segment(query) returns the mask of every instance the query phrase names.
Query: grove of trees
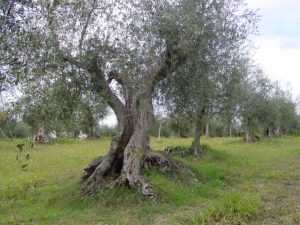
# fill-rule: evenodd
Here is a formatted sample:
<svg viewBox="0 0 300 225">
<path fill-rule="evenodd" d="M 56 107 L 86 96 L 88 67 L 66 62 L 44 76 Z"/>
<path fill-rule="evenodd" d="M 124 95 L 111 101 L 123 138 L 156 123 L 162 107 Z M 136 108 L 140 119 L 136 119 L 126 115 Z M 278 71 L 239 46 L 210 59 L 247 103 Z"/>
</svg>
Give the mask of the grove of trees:
<svg viewBox="0 0 300 225">
<path fill-rule="evenodd" d="M 35 130 L 42 128 L 59 136 L 63 133 L 78 135 L 80 131 L 85 133 L 91 138 L 98 137 L 97 131 L 98 121 L 106 115 L 109 107 L 115 114 L 118 122 L 116 134 L 112 139 L 108 154 L 95 159 L 85 168 L 82 177 L 82 194 L 91 195 L 104 186 L 112 187 L 126 185 L 136 189 L 146 197 L 155 198 L 155 192 L 150 184 L 141 174 L 142 170 L 156 168 L 163 172 L 175 172 L 179 170 L 193 177 L 193 172 L 164 152 L 153 150 L 150 146 L 150 135 L 154 133 L 153 126 L 160 129 L 167 124 L 174 134 L 182 136 L 194 135 L 193 150 L 195 159 L 200 159 L 202 154 L 200 138 L 201 134 L 231 136 L 240 132 L 242 127 L 245 141 L 255 141 L 261 136 L 270 137 L 294 133 L 299 127 L 299 118 L 296 113 L 296 106 L 288 92 L 281 90 L 277 84 L 269 80 L 258 67 L 253 64 L 249 58 L 249 35 L 257 33 L 256 25 L 258 18 L 254 10 L 248 9 L 243 0 L 146 0 L 112 0 L 98 1 L 94 0 L 38 1 L 12 1 L 1 2 L 0 17 L 1 25 L 0 92 L 7 91 L 13 86 L 23 95 L 15 104 L 15 120 L 22 121 Z M 162 118 L 159 126 L 155 125 L 153 101 L 168 112 L 166 118 Z M 8 117 L 2 116 L 0 122 L 4 124 Z M 190 132 L 192 126 L 195 130 Z"/>
</svg>

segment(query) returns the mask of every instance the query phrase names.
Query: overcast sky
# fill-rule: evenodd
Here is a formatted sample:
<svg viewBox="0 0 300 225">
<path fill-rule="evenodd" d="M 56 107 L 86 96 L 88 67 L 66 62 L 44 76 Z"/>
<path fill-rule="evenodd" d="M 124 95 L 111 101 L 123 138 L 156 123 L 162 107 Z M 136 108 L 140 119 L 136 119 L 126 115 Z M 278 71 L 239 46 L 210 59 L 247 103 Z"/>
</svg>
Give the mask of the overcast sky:
<svg viewBox="0 0 300 225">
<path fill-rule="evenodd" d="M 273 79 L 280 81 L 284 89 L 288 88 L 292 93 L 294 97 L 299 96 L 300 94 L 300 0 L 246 0 L 250 8 L 259 9 L 258 13 L 261 17 L 261 20 L 259 24 L 259 29 L 260 35 L 254 38 L 255 45 L 258 49 L 254 52 L 254 57 L 256 61 L 264 70 L 267 75 Z"/>
</svg>

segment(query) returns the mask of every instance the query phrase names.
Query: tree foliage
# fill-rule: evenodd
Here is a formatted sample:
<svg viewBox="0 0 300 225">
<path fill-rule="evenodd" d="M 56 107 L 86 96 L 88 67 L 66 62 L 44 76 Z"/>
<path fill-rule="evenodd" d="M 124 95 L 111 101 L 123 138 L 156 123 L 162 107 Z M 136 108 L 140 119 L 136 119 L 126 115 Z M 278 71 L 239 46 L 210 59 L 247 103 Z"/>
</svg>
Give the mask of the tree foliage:
<svg viewBox="0 0 300 225">
<path fill-rule="evenodd" d="M 90 0 L 81 1 L 36 1 L 12 2 L 14 18 L 22 18 L 18 23 L 21 29 L 7 30 L 10 35 L 11 50 L 18 54 L 10 60 L 17 59 L 18 65 L 14 66 L 9 62 L 5 63 L 23 85 L 28 87 L 32 81 L 47 90 L 53 84 L 59 81 L 59 77 L 71 72 L 79 83 L 79 87 L 84 86 L 89 91 L 105 100 L 115 113 L 118 121 L 118 130 L 107 155 L 96 159 L 86 168 L 82 178 L 83 184 L 82 193 L 91 194 L 98 190 L 104 183 L 114 181 L 112 186 L 127 185 L 137 189 L 144 195 L 151 198 L 156 197 L 152 187 L 141 175 L 141 170 L 156 167 L 164 172 L 183 171 L 191 176 L 195 175 L 180 163 L 166 155 L 152 150 L 149 141 L 154 117 L 152 100 L 155 89 L 163 89 L 157 85 L 166 81 L 167 88 L 174 85 L 172 78 L 187 82 L 181 91 L 171 97 L 180 96 L 180 92 L 191 94 L 187 101 L 197 110 L 193 111 L 199 125 L 199 114 L 208 109 L 219 85 L 219 78 L 226 75 L 234 63 L 237 55 L 248 34 L 255 28 L 256 17 L 254 12 L 246 8 L 242 0 L 227 1 L 203 0 L 169 0 L 157 1 L 133 0 L 102 1 Z M 60 89 L 54 89 L 41 96 L 41 103 L 46 102 L 49 95 L 52 99 L 61 98 Z M 51 115 L 53 108 L 47 105 L 45 115 Z M 77 88 L 66 86 L 63 91 L 73 90 Z M 71 100 L 68 109 L 74 105 Z M 77 99 L 76 95 L 70 99 Z M 205 94 L 204 98 L 198 97 Z M 70 96 L 75 92 L 71 91 Z"/>
</svg>

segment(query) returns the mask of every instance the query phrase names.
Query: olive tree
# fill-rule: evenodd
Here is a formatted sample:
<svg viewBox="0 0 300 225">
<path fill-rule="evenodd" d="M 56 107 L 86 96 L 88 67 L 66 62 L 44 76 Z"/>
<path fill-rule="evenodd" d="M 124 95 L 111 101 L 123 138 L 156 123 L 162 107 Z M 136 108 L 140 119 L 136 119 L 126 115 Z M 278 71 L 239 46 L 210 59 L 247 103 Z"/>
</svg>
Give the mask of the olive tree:
<svg viewBox="0 0 300 225">
<path fill-rule="evenodd" d="M 225 30 L 229 29 L 233 32 L 230 38 L 234 38 L 240 34 L 234 32 L 236 27 L 248 30 L 248 23 L 252 21 L 253 13 L 243 7 L 242 0 L 228 1 L 201 0 L 193 1 L 184 0 L 172 1 L 145 1 L 113 0 L 99 1 L 93 0 L 81 1 L 32 1 L 24 6 L 19 3 L 15 3 L 16 8 L 21 6 L 23 15 L 25 31 L 23 40 L 26 44 L 22 50 L 23 54 L 18 59 L 26 69 L 18 74 L 23 80 L 45 78 L 51 81 L 51 76 L 59 70 L 67 70 L 74 69 L 78 74 L 85 78 L 83 83 L 89 87 L 95 93 L 103 98 L 115 113 L 118 123 L 118 130 L 116 135 L 112 140 L 108 155 L 99 157 L 90 163 L 85 169 L 82 178 L 82 193 L 87 195 L 95 193 L 100 187 L 106 184 L 110 186 L 127 185 L 138 190 L 145 196 L 154 198 L 155 194 L 151 185 L 141 175 L 141 170 L 155 167 L 165 172 L 170 171 L 182 170 L 193 176 L 193 173 L 178 162 L 161 152 L 153 151 L 150 146 L 150 133 L 154 118 L 152 101 L 154 90 L 161 81 L 174 74 L 178 67 L 189 61 L 194 55 L 190 53 L 205 36 L 206 28 L 201 21 L 211 21 L 210 34 L 223 39 L 224 35 L 220 36 L 213 28 L 218 25 Z M 11 47 L 16 51 L 20 50 L 20 44 Z M 222 46 L 216 43 L 217 47 Z"/>
<path fill-rule="evenodd" d="M 274 84 L 274 89 L 268 104 L 269 109 L 266 115 L 262 124 L 264 124 L 264 132 L 267 137 L 274 137 L 291 133 L 297 122 L 296 103 L 292 100 L 291 96 L 288 92 L 281 89 L 278 84 Z"/>
<path fill-rule="evenodd" d="M 107 105 L 103 100 L 91 92 L 81 87 L 76 87 L 73 81 L 66 76 L 62 76 L 46 87 L 39 87 L 39 83 L 34 84 L 32 81 L 31 85 L 25 90 L 23 90 L 23 95 L 17 102 L 17 109 L 25 122 L 32 128 L 34 133 L 41 129 L 45 131 L 45 135 L 50 132 L 54 132 L 58 138 L 63 133 L 69 136 L 77 137 L 81 131 L 87 134 L 88 138 L 94 138 L 99 137 L 98 130 L 98 123 L 107 113 Z"/>
<path fill-rule="evenodd" d="M 269 109 L 268 104 L 270 100 L 271 96 L 272 85 L 269 79 L 265 75 L 261 69 L 251 64 L 246 64 L 242 72 L 247 75 L 242 84 L 238 102 L 238 113 L 241 118 L 242 123 L 244 130 L 244 140 L 248 142 L 252 142 L 256 140 L 255 133 L 256 124 L 262 124 L 268 114 Z"/>
<path fill-rule="evenodd" d="M 180 115 L 189 115 L 195 126 L 195 135 L 192 148 L 193 148 L 195 158 L 200 158 L 201 154 L 200 136 L 205 125 L 208 133 L 209 118 L 216 112 L 222 111 L 221 106 L 224 104 L 228 114 L 229 120 L 233 120 L 230 111 L 236 104 L 233 97 L 237 92 L 237 88 L 241 79 L 235 70 L 239 65 L 239 63 L 246 53 L 246 46 L 248 34 L 255 31 L 253 24 L 256 18 L 249 12 L 242 16 L 239 16 L 233 13 L 227 15 L 224 10 L 217 10 L 217 15 L 211 14 L 212 6 L 209 1 L 200 5 L 195 1 L 190 1 L 188 5 L 190 11 L 198 7 L 204 17 L 197 16 L 197 14 L 190 16 L 194 24 L 199 24 L 202 28 L 201 32 L 197 34 L 194 40 L 194 48 L 189 51 L 190 57 L 186 62 L 177 69 L 175 73 L 162 83 L 162 87 L 165 88 L 166 97 L 170 110 Z M 222 8 L 232 7 L 231 3 L 227 1 L 220 1 L 217 5 Z M 248 22 L 243 22 L 243 18 L 248 18 Z M 239 21 L 237 24 L 232 21 Z"/>
</svg>

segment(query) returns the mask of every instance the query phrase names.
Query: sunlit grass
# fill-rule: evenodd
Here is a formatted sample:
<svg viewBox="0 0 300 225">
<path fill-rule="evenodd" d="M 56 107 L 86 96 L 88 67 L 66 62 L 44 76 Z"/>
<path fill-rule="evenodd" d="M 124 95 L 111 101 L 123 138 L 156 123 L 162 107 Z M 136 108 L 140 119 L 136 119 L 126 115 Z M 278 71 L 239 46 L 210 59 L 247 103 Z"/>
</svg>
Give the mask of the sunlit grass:
<svg viewBox="0 0 300 225">
<path fill-rule="evenodd" d="M 18 150 L 15 146 L 20 143 L 25 143 L 25 140 L 0 140 L 0 224 L 259 224 L 264 220 L 266 225 L 278 220 L 283 224 L 300 224 L 299 206 L 300 196 L 300 162 L 300 137 L 287 137 L 279 139 L 265 140 L 259 143 L 249 144 L 242 143 L 239 138 L 203 138 L 204 152 L 202 160 L 196 161 L 191 157 L 179 158 L 198 175 L 198 184 L 183 175 L 171 176 L 155 171 L 145 172 L 144 176 L 153 184 L 157 192 L 159 199 L 156 203 L 146 201 L 136 192 L 127 188 L 122 188 L 111 190 L 103 189 L 95 196 L 83 199 L 80 193 L 80 176 L 84 167 L 97 156 L 106 154 L 110 143 L 110 139 L 105 139 L 90 141 L 81 140 L 63 139 L 56 141 L 54 145 L 34 145 L 33 150 L 24 146 L 24 152 L 30 154 L 27 170 L 23 171 L 16 157 Z M 180 145 L 188 147 L 192 142 L 191 138 L 184 139 L 174 138 L 163 139 L 152 138 L 151 144 L 154 149 L 163 150 L 165 146 L 173 146 Z"/>
</svg>

